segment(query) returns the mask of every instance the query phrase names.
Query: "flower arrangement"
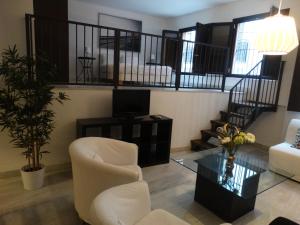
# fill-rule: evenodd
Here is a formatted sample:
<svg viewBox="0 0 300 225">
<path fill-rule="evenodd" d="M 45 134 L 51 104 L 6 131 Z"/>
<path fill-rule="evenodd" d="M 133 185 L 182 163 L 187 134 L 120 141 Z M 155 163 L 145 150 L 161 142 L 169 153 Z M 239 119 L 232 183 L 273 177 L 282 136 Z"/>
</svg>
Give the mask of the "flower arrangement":
<svg viewBox="0 0 300 225">
<path fill-rule="evenodd" d="M 248 143 L 254 143 L 255 141 L 255 135 L 251 133 L 246 133 L 242 131 L 235 126 L 227 123 L 222 127 L 217 127 L 218 137 L 222 145 L 227 151 L 229 155 L 233 157 L 235 154 L 239 145 L 242 145 Z"/>
</svg>

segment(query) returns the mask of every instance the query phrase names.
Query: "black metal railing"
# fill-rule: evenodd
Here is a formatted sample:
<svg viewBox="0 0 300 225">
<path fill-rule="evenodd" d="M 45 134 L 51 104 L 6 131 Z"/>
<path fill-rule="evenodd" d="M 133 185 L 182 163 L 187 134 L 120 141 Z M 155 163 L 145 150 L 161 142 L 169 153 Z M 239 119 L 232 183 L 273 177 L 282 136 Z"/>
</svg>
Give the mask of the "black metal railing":
<svg viewBox="0 0 300 225">
<path fill-rule="evenodd" d="M 174 39 L 157 35 L 120 29 L 73 21 L 65 21 L 42 17 L 26 14 L 26 33 L 28 54 L 33 56 L 39 51 L 45 51 L 59 70 L 59 76 L 56 80 L 55 84 L 82 85 L 98 85 L 148 87 L 180 88 L 213 89 L 224 90 L 229 54 L 228 48 L 178 39 Z M 66 32 L 62 33 L 65 28 Z"/>
<path fill-rule="evenodd" d="M 228 67 L 229 52 L 229 48 L 225 47 L 207 44 L 188 41 L 183 40 L 182 43 L 183 48 L 181 60 L 181 77 L 180 87 L 185 88 L 215 89 L 219 89 L 222 90 L 224 82 Z"/>
<path fill-rule="evenodd" d="M 262 60 L 253 68 L 245 75 L 231 88 L 229 97 L 228 110 L 228 122 L 236 125 L 242 128 L 245 128 L 252 123 L 261 112 L 270 110 L 269 111 L 275 110 L 278 103 L 281 82 L 283 70 L 284 62 L 281 62 L 280 66 L 280 70 L 278 72 L 278 79 L 274 79 L 266 74 L 262 74 L 263 69 L 264 65 L 264 60 Z"/>
<path fill-rule="evenodd" d="M 246 74 L 228 74 L 230 48 L 190 41 L 165 37 L 157 35 L 120 29 L 73 21 L 65 21 L 47 18 L 26 14 L 26 28 L 27 54 L 34 57 L 40 51 L 47 54 L 58 70 L 58 76 L 54 83 L 72 85 L 97 85 L 141 87 L 147 87 L 182 88 L 225 90 L 225 86 L 231 86 L 228 107 L 229 121 L 241 127 L 246 127 L 263 109 L 277 107 L 283 69 L 283 62 L 277 71 L 279 75 L 274 79 L 274 71 L 268 77 L 268 69 L 264 69 L 264 59 L 260 62 Z M 233 83 L 226 85 L 232 81 L 228 77 L 235 77 Z"/>
</svg>

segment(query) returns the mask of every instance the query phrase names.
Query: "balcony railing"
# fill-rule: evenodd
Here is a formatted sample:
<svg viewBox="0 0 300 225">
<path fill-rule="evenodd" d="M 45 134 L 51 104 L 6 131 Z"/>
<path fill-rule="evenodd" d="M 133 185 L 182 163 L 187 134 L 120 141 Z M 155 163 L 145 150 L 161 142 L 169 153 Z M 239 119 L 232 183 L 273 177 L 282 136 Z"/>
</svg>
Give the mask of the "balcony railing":
<svg viewBox="0 0 300 225">
<path fill-rule="evenodd" d="M 277 105 L 281 81 L 282 67 L 280 67 L 278 79 L 272 78 L 262 72 L 263 61 L 252 69 L 248 74 L 228 74 L 229 68 L 230 48 L 203 43 L 194 42 L 157 35 L 114 28 L 73 21 L 65 21 L 26 14 L 26 20 L 27 54 L 34 57 L 40 52 L 47 55 L 58 71 L 58 75 L 54 83 L 66 85 L 90 85 L 144 87 L 154 87 L 179 89 L 180 88 L 225 90 L 228 85 L 231 90 L 231 102 L 242 99 L 239 95 L 241 89 L 248 90 L 247 97 L 253 95 L 249 91 L 253 86 L 260 86 L 258 99 L 250 99 L 260 102 Z M 233 83 L 230 78 L 235 78 Z"/>
<path fill-rule="evenodd" d="M 229 48 L 218 46 L 169 38 L 158 35 L 113 28 L 73 21 L 65 21 L 42 17 L 26 14 L 26 30 L 28 55 L 35 56 L 40 52 L 47 55 L 53 63 L 58 68 L 58 76 L 54 84 L 83 85 L 98 85 L 148 87 L 210 89 L 216 89 L 220 90 L 224 89 L 226 74 L 228 68 Z M 182 53 L 184 46 L 193 49 L 188 52 Z"/>
</svg>

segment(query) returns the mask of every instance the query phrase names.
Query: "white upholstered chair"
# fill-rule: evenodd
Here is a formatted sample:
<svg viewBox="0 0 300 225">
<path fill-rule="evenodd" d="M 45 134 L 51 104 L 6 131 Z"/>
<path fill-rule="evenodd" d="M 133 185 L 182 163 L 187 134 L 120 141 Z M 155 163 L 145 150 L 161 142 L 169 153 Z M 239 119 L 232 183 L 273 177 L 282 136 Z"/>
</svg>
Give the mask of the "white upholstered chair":
<svg viewBox="0 0 300 225">
<path fill-rule="evenodd" d="M 121 141 L 106 138 L 94 137 L 88 137 L 75 140 L 69 147 L 69 152 L 71 157 L 73 177 L 74 195 L 74 201 L 76 210 L 78 213 L 80 218 L 89 224 L 89 211 L 91 203 L 98 194 L 105 190 L 118 185 L 134 182 L 142 179 L 142 175 L 141 168 L 137 165 L 138 155 L 138 147 L 134 144 L 132 144 Z"/>
<path fill-rule="evenodd" d="M 159 209 L 151 211 L 151 204 L 148 186 L 146 182 L 142 181 L 132 183 L 114 187 L 103 192 L 95 198 L 91 206 L 90 213 L 91 224 L 94 225 L 187 225 L 189 224 L 173 215 L 163 210 Z"/>
<path fill-rule="evenodd" d="M 300 149 L 298 149 L 291 147 L 295 142 L 295 139 L 297 131 L 300 127 L 300 120 L 296 119 L 292 119 L 290 122 L 286 133 L 285 142 L 270 147 L 269 152 L 269 168 L 273 171 L 283 175 L 290 174 L 294 175 L 293 179 L 300 181 Z"/>
</svg>

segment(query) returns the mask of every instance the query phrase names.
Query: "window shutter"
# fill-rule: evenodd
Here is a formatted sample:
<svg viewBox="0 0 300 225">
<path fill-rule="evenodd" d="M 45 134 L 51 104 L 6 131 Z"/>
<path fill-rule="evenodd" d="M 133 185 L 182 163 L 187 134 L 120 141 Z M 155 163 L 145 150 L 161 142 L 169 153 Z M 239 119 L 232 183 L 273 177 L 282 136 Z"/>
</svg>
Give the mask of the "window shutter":
<svg viewBox="0 0 300 225">
<path fill-rule="evenodd" d="M 204 46 L 200 44 L 195 44 L 194 48 L 193 63 L 193 73 L 205 74 L 205 65 L 209 54 L 208 50 L 210 50 Z M 197 23 L 196 26 L 196 38 L 195 42 L 198 43 L 208 43 L 210 34 L 210 30 L 208 26 L 200 23 Z"/>
<path fill-rule="evenodd" d="M 204 73 L 224 74 L 228 70 L 227 66 L 228 61 L 226 60 L 227 52 L 219 49 L 214 49 L 214 48 L 201 45 L 196 45 L 195 50 L 193 66 L 193 71 L 199 73 L 206 74 Z M 196 41 L 218 46 L 228 47 L 231 48 L 233 34 L 232 29 L 233 31 L 233 23 L 229 22 L 222 23 L 213 23 L 204 25 L 197 22 L 197 30 Z"/>
<path fill-rule="evenodd" d="M 179 33 L 176 31 L 167 30 L 163 30 L 162 36 L 163 38 L 162 44 L 161 59 L 161 63 L 162 65 L 166 65 L 172 67 L 174 70 L 176 67 L 176 57 L 177 45 L 177 41 Z"/>
</svg>

